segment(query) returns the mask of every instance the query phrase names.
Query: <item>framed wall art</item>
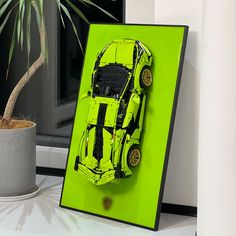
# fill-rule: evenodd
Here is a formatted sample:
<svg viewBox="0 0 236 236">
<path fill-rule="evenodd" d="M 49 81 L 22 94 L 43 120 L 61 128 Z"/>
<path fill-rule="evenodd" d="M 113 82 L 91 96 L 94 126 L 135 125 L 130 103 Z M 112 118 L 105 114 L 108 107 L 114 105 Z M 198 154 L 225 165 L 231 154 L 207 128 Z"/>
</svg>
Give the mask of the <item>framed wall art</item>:
<svg viewBox="0 0 236 236">
<path fill-rule="evenodd" d="M 176 109 L 188 29 L 188 26 L 162 25 L 97 24 L 91 24 L 87 44 L 81 82 L 79 91 L 73 128 L 68 156 L 66 171 L 60 203 L 60 206 L 154 230 L 158 229 L 161 206 Z"/>
</svg>

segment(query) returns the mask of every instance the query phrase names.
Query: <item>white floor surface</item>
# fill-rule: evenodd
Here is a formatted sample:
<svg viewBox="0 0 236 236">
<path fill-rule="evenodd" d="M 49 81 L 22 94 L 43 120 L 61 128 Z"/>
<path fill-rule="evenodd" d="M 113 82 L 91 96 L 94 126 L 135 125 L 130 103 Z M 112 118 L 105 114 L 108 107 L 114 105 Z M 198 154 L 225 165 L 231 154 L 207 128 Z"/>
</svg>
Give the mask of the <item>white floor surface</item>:
<svg viewBox="0 0 236 236">
<path fill-rule="evenodd" d="M 152 236 L 156 235 L 161 236 L 194 236 L 196 229 L 196 218 L 190 217 L 166 214 L 161 214 L 160 227 L 159 231 L 155 232 L 101 218 L 73 211 L 61 208 L 59 206 L 60 195 L 61 191 L 63 178 L 57 177 L 37 175 L 37 182 L 41 190 L 37 197 L 28 200 L 8 203 L 0 203 L 0 236 L 122 236 Z"/>
</svg>

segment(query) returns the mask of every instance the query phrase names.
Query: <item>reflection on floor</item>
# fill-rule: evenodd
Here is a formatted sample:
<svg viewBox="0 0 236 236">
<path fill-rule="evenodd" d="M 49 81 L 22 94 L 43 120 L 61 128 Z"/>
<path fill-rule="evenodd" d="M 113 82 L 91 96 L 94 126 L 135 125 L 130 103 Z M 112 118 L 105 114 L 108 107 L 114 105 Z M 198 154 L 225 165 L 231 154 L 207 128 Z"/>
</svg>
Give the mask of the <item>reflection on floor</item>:
<svg viewBox="0 0 236 236">
<path fill-rule="evenodd" d="M 155 232 L 124 224 L 100 218 L 61 208 L 58 205 L 63 179 L 59 177 L 43 176 L 38 175 L 37 178 L 37 182 L 41 189 L 40 193 L 37 197 L 24 201 L 9 203 L 0 203 L 0 236 L 76 236 L 91 236 L 89 235 L 98 236 L 108 235 L 115 236 L 128 236 L 132 235 L 137 236 L 150 236 L 154 235 L 163 236 L 194 236 L 196 229 L 196 219 L 197 218 L 165 214 L 161 214 L 160 230 Z"/>
</svg>

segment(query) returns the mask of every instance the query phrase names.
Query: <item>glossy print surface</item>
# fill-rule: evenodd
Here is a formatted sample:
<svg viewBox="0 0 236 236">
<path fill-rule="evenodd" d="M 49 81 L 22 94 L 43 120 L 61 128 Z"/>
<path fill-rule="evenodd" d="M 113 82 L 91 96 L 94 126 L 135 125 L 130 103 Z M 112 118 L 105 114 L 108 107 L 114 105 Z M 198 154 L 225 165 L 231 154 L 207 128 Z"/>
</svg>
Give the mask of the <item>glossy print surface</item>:
<svg viewBox="0 0 236 236">
<path fill-rule="evenodd" d="M 140 25 L 125 25 L 91 24 L 90 28 L 86 51 L 81 84 L 79 92 L 74 124 L 69 152 L 65 179 L 60 204 L 64 207 L 105 217 L 151 229 L 158 229 L 160 211 L 169 152 L 174 121 L 175 110 L 177 102 L 178 92 L 188 27 L 184 26 Z M 141 41 L 152 51 L 153 61 L 152 66 L 153 82 L 147 94 L 143 131 L 140 141 L 141 153 L 142 157 L 139 166 L 132 169 L 133 173 L 130 177 L 125 178 L 118 184 L 106 184 L 101 186 L 97 186 L 88 181 L 83 175 L 78 173 L 74 169 L 75 158 L 78 152 L 79 143 L 86 125 L 89 109 L 89 101 L 83 96 L 90 88 L 91 80 L 91 76 L 98 53 L 113 39 L 128 38 Z"/>
</svg>

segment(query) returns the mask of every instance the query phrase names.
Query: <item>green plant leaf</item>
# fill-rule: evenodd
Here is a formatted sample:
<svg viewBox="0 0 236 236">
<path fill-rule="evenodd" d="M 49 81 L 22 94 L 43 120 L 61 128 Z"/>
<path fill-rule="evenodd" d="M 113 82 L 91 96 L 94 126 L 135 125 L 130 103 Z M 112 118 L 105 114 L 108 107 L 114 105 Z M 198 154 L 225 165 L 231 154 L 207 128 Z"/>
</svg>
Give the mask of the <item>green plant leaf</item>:
<svg viewBox="0 0 236 236">
<path fill-rule="evenodd" d="M 12 34 L 10 47 L 9 51 L 8 60 L 8 66 L 6 76 L 6 80 L 8 77 L 8 73 L 11 62 L 13 55 L 15 47 L 16 41 L 16 32 L 17 18 L 19 17 L 15 17 L 14 25 L 13 29 L 13 33 Z"/>
<path fill-rule="evenodd" d="M 27 49 L 27 71 L 29 68 L 29 63 L 31 47 L 31 6 L 32 8 L 31 4 L 31 0 L 27 0 L 26 7 L 26 33 Z"/>
<path fill-rule="evenodd" d="M 38 28 L 39 33 L 42 29 L 42 25 L 44 27 L 45 25 L 44 20 L 44 16 L 42 11 L 43 9 L 43 2 L 42 0 L 38 0 L 34 6 L 34 8 L 36 15 L 37 22 Z M 45 31 L 44 42 L 41 42 L 41 54 L 43 55 L 44 59 L 45 62 L 48 63 L 48 55 L 47 40 L 46 33 Z"/>
<path fill-rule="evenodd" d="M 61 11 L 60 0 L 55 0 L 55 1 L 57 5 L 59 14 L 63 27 L 64 29 L 65 27 L 65 25 L 63 17 L 61 13 Z"/>
<path fill-rule="evenodd" d="M 8 0 L 0 0 L 0 8 L 4 3 Z"/>
<path fill-rule="evenodd" d="M 0 11 L 0 18 L 1 18 L 9 6 L 13 0 L 7 0 L 7 2 L 5 1 L 2 2 L 2 5 L 0 2 L 0 8 L 1 6 Z M 6 2 L 5 4 L 3 3 Z"/>
<path fill-rule="evenodd" d="M 13 55 L 15 49 L 15 45 L 18 41 L 23 49 L 24 40 L 26 43 L 28 64 L 26 65 L 29 69 L 29 61 L 31 49 L 31 32 L 32 10 L 32 6 L 35 10 L 38 29 L 39 33 L 43 24 L 45 29 L 44 14 L 44 5 L 43 7 L 44 0 L 0 0 L 0 18 L 4 16 L 3 22 L 0 26 L 0 34 L 1 34 L 9 19 L 11 14 L 14 7 L 18 5 L 17 10 L 15 17 L 14 26 L 12 33 L 11 44 L 10 43 L 8 63 L 10 65 Z M 56 2 L 59 13 L 63 26 L 65 28 L 64 15 L 69 19 L 71 24 L 82 52 L 83 50 L 79 36 L 78 31 L 69 12 L 68 7 L 70 8 L 80 17 L 86 22 L 88 23 L 88 19 L 80 9 L 75 5 L 74 1 L 70 0 L 64 0 L 65 3 L 67 3 L 67 7 L 63 5 L 61 0 L 53 0 Z M 116 19 L 113 15 L 108 12 L 100 7 L 91 0 L 77 0 L 81 3 L 88 7 L 91 6 L 95 7 L 110 17 Z M 45 62 L 48 62 L 48 55 L 47 34 L 45 34 L 45 39 L 41 43 L 41 54 L 43 55 Z M 10 6 L 16 1 L 16 5 L 12 8 Z M 24 28 L 26 29 L 24 35 Z"/>
<path fill-rule="evenodd" d="M 12 11 L 10 11 L 5 18 L 3 22 L 0 26 L 0 34 L 1 34 L 10 16 Z"/>
<path fill-rule="evenodd" d="M 22 13 L 24 17 L 24 12 L 21 11 L 24 11 L 24 2 L 25 4 L 24 0 L 19 0 L 19 7 L 18 12 L 19 12 L 18 16 L 17 25 L 17 41 L 18 43 L 23 40 L 22 36 L 23 37 L 22 33 L 23 35 L 23 28 L 22 15 Z"/>
<path fill-rule="evenodd" d="M 88 4 L 84 2 L 79 0 L 84 6 L 89 7 L 89 5 Z"/>
<path fill-rule="evenodd" d="M 32 1 L 32 4 L 35 10 L 36 10 L 37 7 L 37 13 L 36 15 L 37 21 L 39 25 L 41 24 L 41 20 L 42 20 L 44 16 L 43 15 L 43 1 L 39 0 L 34 0 L 36 1 Z"/>
<path fill-rule="evenodd" d="M 14 5 L 9 11 L 4 20 L 0 26 L 0 34 L 1 34 L 7 22 L 8 21 L 11 14 L 13 10 L 18 4 L 18 3 Z"/>
<path fill-rule="evenodd" d="M 24 30 L 24 22 L 25 8 L 25 0 L 21 10 L 21 18 L 20 20 L 21 24 L 21 28 L 20 39 L 21 51 L 23 48 L 23 44 Z"/>
<path fill-rule="evenodd" d="M 68 0 L 65 0 L 70 7 L 83 19 L 86 23 L 89 23 L 86 17 L 82 12 L 81 10 L 76 7 L 73 3 Z"/>
<path fill-rule="evenodd" d="M 61 8 L 70 21 L 72 25 L 73 30 L 76 36 L 78 42 L 80 46 L 82 52 L 83 52 L 83 48 L 80 40 L 78 34 L 77 30 L 74 24 L 70 14 L 67 8 L 62 4 L 60 4 L 61 6 Z"/>
</svg>

